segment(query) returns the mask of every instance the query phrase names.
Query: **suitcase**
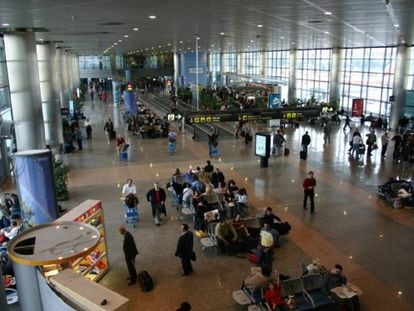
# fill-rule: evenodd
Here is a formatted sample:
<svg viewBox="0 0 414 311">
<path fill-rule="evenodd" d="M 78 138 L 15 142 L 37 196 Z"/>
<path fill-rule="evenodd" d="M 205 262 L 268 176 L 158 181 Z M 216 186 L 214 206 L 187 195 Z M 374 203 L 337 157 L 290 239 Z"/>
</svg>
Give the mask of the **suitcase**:
<svg viewBox="0 0 414 311">
<path fill-rule="evenodd" d="M 116 130 L 115 132 L 114 130 L 109 133 L 109 138 L 113 140 L 116 139 Z"/>
<path fill-rule="evenodd" d="M 284 155 L 287 156 L 288 156 L 290 151 L 289 148 L 285 148 L 284 151 Z"/>
<path fill-rule="evenodd" d="M 147 271 L 140 271 L 138 274 L 138 282 L 140 286 L 142 291 L 145 292 L 151 291 L 153 288 L 153 281 L 151 277 Z"/>
<path fill-rule="evenodd" d="M 307 152 L 305 151 L 300 151 L 300 159 L 305 160 L 307 159 Z"/>
<path fill-rule="evenodd" d="M 211 149 L 211 157 L 214 157 L 215 158 L 219 156 L 219 152 L 217 148 L 217 147 L 212 146 Z"/>
<path fill-rule="evenodd" d="M 171 153 L 175 153 L 176 151 L 176 143 L 168 143 L 168 152 Z"/>
<path fill-rule="evenodd" d="M 358 153 L 360 154 L 364 154 L 365 152 L 365 145 L 361 144 L 358 148 Z"/>
</svg>

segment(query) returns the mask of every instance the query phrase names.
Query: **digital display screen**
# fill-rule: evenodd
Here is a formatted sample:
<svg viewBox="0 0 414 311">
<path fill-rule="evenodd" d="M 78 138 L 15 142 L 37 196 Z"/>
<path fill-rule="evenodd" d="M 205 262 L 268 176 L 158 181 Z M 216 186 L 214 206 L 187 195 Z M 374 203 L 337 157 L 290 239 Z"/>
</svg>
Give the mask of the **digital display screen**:
<svg viewBox="0 0 414 311">
<path fill-rule="evenodd" d="M 259 156 L 264 157 L 268 156 L 267 151 L 267 137 L 266 135 L 256 134 L 255 147 L 255 152 L 256 156 Z"/>
</svg>

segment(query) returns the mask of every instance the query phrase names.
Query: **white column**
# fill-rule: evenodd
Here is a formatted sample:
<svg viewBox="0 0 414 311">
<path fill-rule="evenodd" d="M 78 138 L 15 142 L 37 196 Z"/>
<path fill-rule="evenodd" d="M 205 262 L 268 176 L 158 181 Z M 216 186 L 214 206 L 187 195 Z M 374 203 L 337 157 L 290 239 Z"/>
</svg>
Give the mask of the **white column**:
<svg viewBox="0 0 414 311">
<path fill-rule="evenodd" d="M 54 48 L 50 42 L 43 42 L 45 43 L 36 44 L 40 85 L 40 90 L 42 105 L 43 118 L 45 134 L 45 141 L 51 148 L 57 152 L 60 146 L 58 133 L 62 132 L 62 128 L 58 129 L 58 120 L 60 117 L 60 109 L 59 104 L 56 99 L 53 80 L 52 65 L 52 51 Z"/>
<path fill-rule="evenodd" d="M 17 32 L 4 34 L 5 51 L 10 90 L 12 109 L 16 136 L 17 148 L 20 151 L 34 149 L 45 148 L 44 130 L 42 114 L 42 108 L 40 94 L 38 69 L 37 64 L 35 36 L 33 32 Z"/>
<path fill-rule="evenodd" d="M 397 49 L 396 63 L 393 88 L 394 101 L 391 106 L 390 121 L 390 129 L 397 129 L 399 119 L 404 115 L 405 99 L 405 83 L 407 78 L 406 74 L 408 50 L 407 46 L 403 45 L 399 45 Z"/>
<path fill-rule="evenodd" d="M 65 91 L 64 74 L 64 50 L 61 48 L 56 48 L 56 61 L 57 83 L 59 91 L 60 105 L 61 108 L 68 108 L 69 106 L 68 99 L 67 95 Z"/>
<path fill-rule="evenodd" d="M 296 99 L 296 62 L 297 54 L 295 49 L 291 49 L 290 52 L 289 75 L 288 95 L 288 103 Z"/>
<path fill-rule="evenodd" d="M 337 103 L 339 109 L 340 95 L 340 82 L 341 74 L 340 76 L 341 62 L 341 58 L 342 60 L 341 54 L 343 50 L 338 48 L 333 48 L 332 51 L 331 72 L 330 70 L 330 86 L 329 101 L 332 105 L 332 103 Z"/>
</svg>

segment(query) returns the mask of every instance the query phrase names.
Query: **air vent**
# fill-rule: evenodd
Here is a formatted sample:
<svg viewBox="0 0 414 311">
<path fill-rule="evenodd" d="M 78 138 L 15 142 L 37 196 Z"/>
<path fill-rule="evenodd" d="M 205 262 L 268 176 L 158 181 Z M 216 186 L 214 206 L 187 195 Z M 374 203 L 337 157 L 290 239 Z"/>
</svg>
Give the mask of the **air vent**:
<svg viewBox="0 0 414 311">
<path fill-rule="evenodd" d="M 319 24 L 324 22 L 320 20 L 319 20 L 312 20 L 307 22 L 310 24 Z"/>
<path fill-rule="evenodd" d="M 124 23 L 120 22 L 107 22 L 103 23 L 99 23 L 96 25 L 109 26 L 113 26 L 124 25 Z"/>
</svg>

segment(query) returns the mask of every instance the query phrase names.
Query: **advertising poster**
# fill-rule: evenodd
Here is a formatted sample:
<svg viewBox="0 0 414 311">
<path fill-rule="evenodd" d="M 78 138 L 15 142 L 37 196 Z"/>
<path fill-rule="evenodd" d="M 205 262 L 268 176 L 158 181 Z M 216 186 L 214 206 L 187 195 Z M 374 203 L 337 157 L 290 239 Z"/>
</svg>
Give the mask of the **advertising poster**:
<svg viewBox="0 0 414 311">
<path fill-rule="evenodd" d="M 19 192 L 21 197 L 21 208 L 23 219 L 27 221 L 30 225 L 38 225 L 50 222 L 56 219 L 58 215 L 57 210 L 57 203 L 56 199 L 54 178 L 51 154 L 50 150 L 28 150 L 15 153 L 15 167 L 18 183 Z"/>
<path fill-rule="evenodd" d="M 404 114 L 409 115 L 414 115 L 414 91 L 406 91 L 405 98 L 405 109 Z"/>
<path fill-rule="evenodd" d="M 281 108 L 281 94 L 279 93 L 269 93 L 268 98 L 268 107 L 272 109 L 279 108 Z"/>
<path fill-rule="evenodd" d="M 112 81 L 113 91 L 113 102 L 115 105 L 119 105 L 121 100 L 121 83 L 116 81 Z"/>
<path fill-rule="evenodd" d="M 135 92 L 125 91 L 124 94 L 124 104 L 125 110 L 129 112 L 132 116 L 136 116 L 137 114 L 137 108 L 135 96 Z"/>
<path fill-rule="evenodd" d="M 256 133 L 255 146 L 255 154 L 256 156 L 265 157 L 269 157 L 270 153 L 270 135 L 268 134 L 260 133 Z"/>
<path fill-rule="evenodd" d="M 354 98 L 352 102 L 352 117 L 359 117 L 363 114 L 364 104 L 364 100 L 359 98 Z"/>
</svg>

